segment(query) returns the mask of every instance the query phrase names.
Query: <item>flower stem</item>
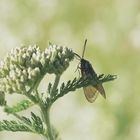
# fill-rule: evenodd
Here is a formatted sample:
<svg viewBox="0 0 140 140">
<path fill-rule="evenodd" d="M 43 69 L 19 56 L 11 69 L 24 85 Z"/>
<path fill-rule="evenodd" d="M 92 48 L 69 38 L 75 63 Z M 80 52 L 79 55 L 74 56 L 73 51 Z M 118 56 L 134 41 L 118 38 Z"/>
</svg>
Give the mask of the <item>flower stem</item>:
<svg viewBox="0 0 140 140">
<path fill-rule="evenodd" d="M 40 103 L 39 103 L 43 116 L 45 123 L 47 127 L 47 132 L 50 140 L 55 140 L 55 139 L 53 135 L 52 128 L 50 121 L 50 110 L 52 103 L 48 104 L 47 108 L 40 100 Z M 55 79 L 51 92 L 51 96 L 54 96 L 55 94 L 55 92 L 59 83 L 60 77 L 62 75 L 56 75 Z"/>
<path fill-rule="evenodd" d="M 55 94 L 55 90 L 56 90 L 59 83 L 60 77 L 62 75 L 56 75 L 54 83 L 52 88 L 51 95 L 52 96 L 56 95 Z"/>
<path fill-rule="evenodd" d="M 55 140 L 53 136 L 52 127 L 51 128 L 50 117 L 50 107 L 52 106 L 47 107 L 47 108 L 43 106 L 40 106 L 42 111 L 44 120 L 47 127 L 47 133 L 49 137 L 49 140 Z"/>
</svg>

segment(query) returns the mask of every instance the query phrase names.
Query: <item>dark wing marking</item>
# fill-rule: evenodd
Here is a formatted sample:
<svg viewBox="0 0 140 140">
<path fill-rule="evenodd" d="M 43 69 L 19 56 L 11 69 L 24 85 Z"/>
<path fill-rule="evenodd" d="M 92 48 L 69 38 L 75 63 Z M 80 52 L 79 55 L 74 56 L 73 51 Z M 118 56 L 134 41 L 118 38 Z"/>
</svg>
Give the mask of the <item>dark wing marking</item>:
<svg viewBox="0 0 140 140">
<path fill-rule="evenodd" d="M 98 91 L 95 87 L 91 86 L 88 86 L 83 88 L 86 99 L 91 103 L 93 103 L 96 99 L 98 95 Z"/>
</svg>

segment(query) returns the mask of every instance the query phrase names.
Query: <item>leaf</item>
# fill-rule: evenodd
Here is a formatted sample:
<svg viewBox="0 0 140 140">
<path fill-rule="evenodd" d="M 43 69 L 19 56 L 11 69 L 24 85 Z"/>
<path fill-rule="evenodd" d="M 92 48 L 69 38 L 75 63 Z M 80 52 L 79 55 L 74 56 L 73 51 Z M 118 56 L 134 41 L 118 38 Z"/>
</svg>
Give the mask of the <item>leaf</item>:
<svg viewBox="0 0 140 140">
<path fill-rule="evenodd" d="M 18 103 L 12 107 L 6 106 L 4 110 L 5 112 L 10 113 L 14 113 L 19 112 L 25 110 L 34 105 L 33 102 L 32 102 L 28 100 L 24 100 Z"/>
<path fill-rule="evenodd" d="M 28 127 L 22 123 L 21 122 L 17 122 L 12 120 L 13 121 L 4 120 L 2 121 L 0 121 L 0 131 L 10 131 L 15 132 L 19 131 L 30 132 L 35 132 L 33 131 Z"/>
<path fill-rule="evenodd" d="M 22 115 L 22 120 L 27 124 L 31 126 L 32 124 L 31 120 L 30 119 L 23 116 Z"/>
<path fill-rule="evenodd" d="M 36 115 L 32 112 L 31 113 L 32 125 L 33 127 L 38 133 L 43 134 L 44 133 L 44 129 L 43 122 L 40 117 Z"/>
<path fill-rule="evenodd" d="M 116 79 L 117 77 L 117 75 L 112 75 L 108 74 L 108 75 L 103 76 L 105 75 L 99 75 L 98 78 L 100 83 L 108 82 Z"/>
<path fill-rule="evenodd" d="M 54 102 L 59 98 L 65 95 L 71 91 L 75 91 L 75 90 L 80 88 L 89 86 L 90 85 L 95 86 L 100 83 L 102 84 L 102 83 L 111 81 L 116 79 L 118 77 L 115 75 L 109 75 L 111 74 L 107 75 L 102 74 L 98 76 L 97 79 L 97 80 L 92 79 L 94 78 L 88 77 L 82 77 L 78 79 L 76 78 L 75 77 L 72 81 L 70 80 L 65 84 L 64 82 L 61 84 L 60 89 L 58 93 L 56 95 L 52 100 L 52 102 Z"/>
<path fill-rule="evenodd" d="M 63 82 L 60 87 L 60 91 L 62 91 L 64 89 L 65 85 L 65 83 Z"/>
<path fill-rule="evenodd" d="M 31 118 L 28 118 L 24 116 L 23 116 L 19 119 L 25 123 L 23 124 L 25 124 L 32 130 L 36 133 L 44 135 L 45 131 L 45 129 L 43 123 L 43 122 L 40 117 L 36 115 L 32 112 L 31 113 Z"/>
</svg>

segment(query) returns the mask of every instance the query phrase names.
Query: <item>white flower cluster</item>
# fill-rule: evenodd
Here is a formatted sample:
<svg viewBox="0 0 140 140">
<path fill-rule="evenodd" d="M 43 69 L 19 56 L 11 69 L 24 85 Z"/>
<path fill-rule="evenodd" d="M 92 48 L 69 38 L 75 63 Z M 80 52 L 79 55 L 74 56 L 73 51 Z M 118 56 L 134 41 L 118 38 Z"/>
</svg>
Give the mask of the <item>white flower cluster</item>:
<svg viewBox="0 0 140 140">
<path fill-rule="evenodd" d="M 47 73 L 62 74 L 68 66 L 70 61 L 74 58 L 74 53 L 70 49 L 50 44 L 48 49 L 44 50 L 46 51 L 41 51 L 36 45 L 27 47 L 17 48 L 13 49 L 10 54 L 8 54 L 5 60 L 0 62 L 0 91 L 2 91 L 8 93 L 15 93 L 13 92 L 20 93 L 24 93 L 28 90 Z"/>
<path fill-rule="evenodd" d="M 74 54 L 72 50 L 66 47 L 59 46 L 50 44 L 49 48 L 45 50 L 45 55 L 46 53 L 48 57 L 49 55 L 49 66 L 47 72 L 50 73 L 61 74 L 66 70 L 69 65 L 69 63 L 72 59 L 73 61 L 74 55 Z"/>
</svg>

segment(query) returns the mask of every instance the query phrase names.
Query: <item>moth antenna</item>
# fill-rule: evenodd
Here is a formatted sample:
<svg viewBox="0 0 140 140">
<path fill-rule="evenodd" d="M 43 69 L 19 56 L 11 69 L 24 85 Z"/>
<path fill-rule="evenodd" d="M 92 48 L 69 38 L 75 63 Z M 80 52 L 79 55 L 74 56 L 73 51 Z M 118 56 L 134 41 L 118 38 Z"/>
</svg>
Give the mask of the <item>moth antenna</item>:
<svg viewBox="0 0 140 140">
<path fill-rule="evenodd" d="M 77 59 L 80 60 L 81 58 L 81 56 L 80 56 L 76 53 L 74 53 Z"/>
<path fill-rule="evenodd" d="M 82 55 L 82 59 L 84 56 L 85 50 L 87 42 L 87 39 L 85 39 L 84 47 L 83 50 Z"/>
</svg>

